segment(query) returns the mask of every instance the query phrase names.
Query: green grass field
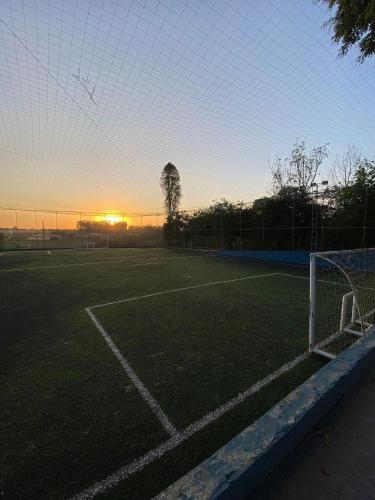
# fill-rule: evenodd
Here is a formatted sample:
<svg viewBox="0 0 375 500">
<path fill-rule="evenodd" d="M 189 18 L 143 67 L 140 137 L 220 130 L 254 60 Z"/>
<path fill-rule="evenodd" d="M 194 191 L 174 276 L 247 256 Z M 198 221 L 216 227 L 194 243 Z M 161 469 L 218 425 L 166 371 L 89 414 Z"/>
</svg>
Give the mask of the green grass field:
<svg viewBox="0 0 375 500">
<path fill-rule="evenodd" d="M 120 250 L 7 252 L 0 256 L 1 293 L 1 401 L 0 438 L 2 445 L 0 491 L 4 498 L 89 498 L 97 494 L 107 498 L 150 498 L 192 468 L 261 415 L 323 365 L 322 359 L 305 355 L 308 345 L 308 274 L 306 270 L 158 249 L 118 249 Z"/>
</svg>

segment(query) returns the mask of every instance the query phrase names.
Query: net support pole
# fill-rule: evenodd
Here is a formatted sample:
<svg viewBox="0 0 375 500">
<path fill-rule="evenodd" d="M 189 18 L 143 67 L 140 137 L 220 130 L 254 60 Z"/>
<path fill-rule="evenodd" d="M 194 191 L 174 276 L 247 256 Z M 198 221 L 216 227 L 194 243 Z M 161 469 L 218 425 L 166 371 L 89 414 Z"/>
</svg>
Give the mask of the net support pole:
<svg viewBox="0 0 375 500">
<path fill-rule="evenodd" d="M 351 299 L 352 303 L 352 309 L 351 322 L 353 323 L 354 321 L 353 316 L 355 309 L 355 300 L 353 292 L 349 292 L 344 295 L 343 294 L 341 311 L 340 324 L 340 331 L 344 331 L 347 326 L 348 326 L 347 322 L 348 304 L 348 303 Z"/>
<path fill-rule="evenodd" d="M 310 254 L 310 284 L 309 307 L 309 350 L 313 351 L 315 344 L 315 327 L 316 321 L 315 323 L 316 313 L 316 254 Z"/>
</svg>

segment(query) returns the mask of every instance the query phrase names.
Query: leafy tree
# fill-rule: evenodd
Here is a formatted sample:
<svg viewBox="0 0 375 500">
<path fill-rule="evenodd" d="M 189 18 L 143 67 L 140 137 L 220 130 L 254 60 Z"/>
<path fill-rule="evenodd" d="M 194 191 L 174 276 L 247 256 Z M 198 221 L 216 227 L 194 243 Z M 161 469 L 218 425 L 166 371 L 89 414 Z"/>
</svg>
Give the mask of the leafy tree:
<svg viewBox="0 0 375 500">
<path fill-rule="evenodd" d="M 343 187 L 351 185 L 354 182 L 356 174 L 362 163 L 362 157 L 360 153 L 353 144 L 349 144 L 348 148 L 344 155 L 338 155 L 337 154 L 332 173 L 332 178 L 334 185 Z"/>
<path fill-rule="evenodd" d="M 225 199 L 216 200 L 208 207 L 197 211 L 190 217 L 188 225 L 187 234 L 188 239 L 191 243 L 191 238 L 195 236 L 198 245 L 206 246 L 207 245 L 212 248 L 221 248 L 219 247 L 232 248 L 238 246 L 238 239 L 239 237 L 238 228 L 240 220 L 245 226 L 249 216 L 249 209 L 244 209 L 241 203 L 233 203 Z"/>
<path fill-rule="evenodd" d="M 364 206 L 364 198 L 370 194 L 368 193 L 375 194 L 375 162 L 364 159 L 358 169 L 354 177 L 354 181 L 350 184 L 336 189 L 335 198 L 336 206 L 338 210 L 343 209 L 349 210 L 352 217 L 356 218 L 359 212 L 360 212 L 359 207 Z"/>
<path fill-rule="evenodd" d="M 189 216 L 186 212 L 175 212 L 174 214 L 167 216 L 167 221 L 164 225 L 163 232 L 164 240 L 168 242 L 169 245 L 180 246 L 186 246 L 187 240 L 186 242 L 188 230 Z"/>
<path fill-rule="evenodd" d="M 167 163 L 163 169 L 161 176 L 160 183 L 164 196 L 165 197 L 164 202 L 168 217 L 173 217 L 177 210 L 182 196 L 181 189 L 180 176 L 178 171 L 176 167 L 171 163 Z"/>
<path fill-rule="evenodd" d="M 264 226 L 265 230 L 262 235 L 262 245 L 260 248 L 272 250 L 303 249 L 310 248 L 311 238 L 311 218 L 313 198 L 311 194 L 307 191 L 294 186 L 284 186 L 276 195 L 259 199 L 254 202 L 253 208 L 258 217 L 256 223 L 257 227 Z M 319 214 L 320 216 L 320 207 L 318 207 Z M 259 237 L 258 239 L 258 248 L 259 246 Z"/>
<path fill-rule="evenodd" d="M 375 162 L 364 159 L 362 159 L 351 183 L 344 186 L 336 186 L 331 190 L 332 204 L 333 208 L 330 214 L 330 223 L 335 233 L 335 239 L 331 241 L 331 246 L 340 248 L 344 247 L 349 248 L 355 248 L 363 245 L 370 246 L 374 245 L 375 241 L 375 235 L 373 230 L 364 230 L 364 225 L 371 229 L 375 224 L 375 205 L 372 201 L 375 197 Z"/>
<path fill-rule="evenodd" d="M 171 163 L 167 163 L 163 169 L 161 176 L 160 183 L 164 196 L 164 203 L 167 213 L 167 219 L 164 225 L 163 230 L 164 239 L 169 245 L 173 244 L 177 244 L 182 240 L 183 217 L 179 214 L 178 209 L 182 195 L 181 190 L 180 176 L 176 167 Z"/>
<path fill-rule="evenodd" d="M 365 58 L 375 53 L 375 0 L 320 0 L 328 4 L 329 9 L 335 9 L 334 14 L 327 23 L 333 27 L 334 31 L 332 39 L 335 43 L 341 44 L 340 51 L 341 55 L 345 55 L 350 47 L 357 44 L 360 51 L 359 62 L 363 62 Z"/>
<path fill-rule="evenodd" d="M 270 164 L 270 168 L 272 179 L 272 185 L 275 195 L 281 190 L 289 186 L 293 186 L 304 192 L 308 192 L 315 181 L 324 158 L 328 156 L 327 144 L 313 148 L 309 153 L 306 149 L 306 143 L 303 141 L 294 145 L 290 156 L 283 159 L 278 157 Z"/>
</svg>

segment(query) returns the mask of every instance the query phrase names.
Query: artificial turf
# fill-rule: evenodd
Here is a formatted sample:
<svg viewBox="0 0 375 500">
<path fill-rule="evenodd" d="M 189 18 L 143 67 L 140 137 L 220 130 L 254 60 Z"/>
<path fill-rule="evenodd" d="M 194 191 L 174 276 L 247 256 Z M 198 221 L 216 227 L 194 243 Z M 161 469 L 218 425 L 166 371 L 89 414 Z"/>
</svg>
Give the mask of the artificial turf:
<svg viewBox="0 0 375 500">
<path fill-rule="evenodd" d="M 1 402 L 0 439 L 2 444 L 0 490 L 5 498 L 67 498 L 90 486 L 159 445 L 169 437 L 122 368 L 85 311 L 85 307 L 206 283 L 277 273 L 282 273 L 307 278 L 307 272 L 279 266 L 196 255 L 163 249 L 121 249 L 104 251 L 70 252 L 8 252 L 0 257 L 1 309 L 2 326 L 0 338 Z M 93 311 L 121 352 L 177 428 L 182 430 L 307 349 L 308 280 L 279 274 L 203 287 L 193 288 L 106 306 Z M 105 493 L 108 498 L 149 498 L 201 461 L 262 414 L 322 365 L 321 359 L 312 357 L 252 396 L 173 450 Z"/>
</svg>

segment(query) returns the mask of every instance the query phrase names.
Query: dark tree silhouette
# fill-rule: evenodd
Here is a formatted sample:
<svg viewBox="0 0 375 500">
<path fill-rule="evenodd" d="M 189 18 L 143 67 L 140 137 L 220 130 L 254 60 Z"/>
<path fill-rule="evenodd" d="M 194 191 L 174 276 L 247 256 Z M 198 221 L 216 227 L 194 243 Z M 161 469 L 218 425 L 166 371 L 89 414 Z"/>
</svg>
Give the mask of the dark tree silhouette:
<svg viewBox="0 0 375 500">
<path fill-rule="evenodd" d="M 311 151 L 307 151 L 305 142 L 303 141 L 293 146 L 290 156 L 283 158 L 278 157 L 269 165 L 272 178 L 272 187 L 275 194 L 285 187 L 296 186 L 302 191 L 308 192 L 315 181 L 321 165 L 323 161 L 328 155 L 327 144 L 313 148 Z"/>
<path fill-rule="evenodd" d="M 345 55 L 351 46 L 358 44 L 360 55 L 357 61 L 362 62 L 367 57 L 375 53 L 375 4 L 374 0 L 320 0 L 329 5 L 327 6 L 331 9 L 335 9 L 334 14 L 326 24 L 332 26 L 334 30 L 333 41 L 341 45 L 340 50 L 341 55 Z"/>
<path fill-rule="evenodd" d="M 171 163 L 167 163 L 163 169 L 161 176 L 160 183 L 164 196 L 165 197 L 164 202 L 167 213 L 168 218 L 173 217 L 177 212 L 182 195 L 181 190 L 180 176 L 178 171 L 176 167 Z"/>
<path fill-rule="evenodd" d="M 171 163 L 167 163 L 163 169 L 161 176 L 160 183 L 164 196 L 164 203 L 167 213 L 166 223 L 164 225 L 163 230 L 164 240 L 169 245 L 180 244 L 184 238 L 183 233 L 185 222 L 184 224 L 184 219 L 178 211 L 179 206 L 182 195 L 181 190 L 180 176 L 176 167 Z"/>
</svg>

